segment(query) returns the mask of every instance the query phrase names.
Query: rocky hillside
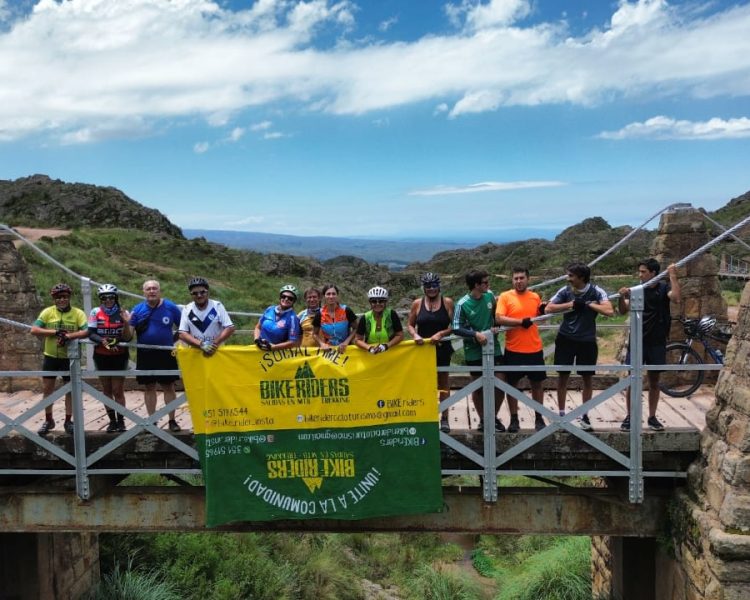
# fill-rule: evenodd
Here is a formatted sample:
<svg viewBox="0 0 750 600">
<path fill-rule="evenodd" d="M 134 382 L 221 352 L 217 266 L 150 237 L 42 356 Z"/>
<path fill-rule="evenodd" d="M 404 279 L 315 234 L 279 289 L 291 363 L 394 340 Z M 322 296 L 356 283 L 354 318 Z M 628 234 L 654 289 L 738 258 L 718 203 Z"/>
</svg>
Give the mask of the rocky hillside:
<svg viewBox="0 0 750 600">
<path fill-rule="evenodd" d="M 413 272 L 430 270 L 442 273 L 453 273 L 462 274 L 472 268 L 482 268 L 493 274 L 508 274 L 514 265 L 526 265 L 534 275 L 548 277 L 562 275 L 566 265 L 574 261 L 589 263 L 609 249 L 633 230 L 629 227 L 611 227 L 602 217 L 592 217 L 566 229 L 553 240 L 535 239 L 504 244 L 485 244 L 473 249 L 448 251 L 437 254 L 430 261 L 409 265 L 406 272 Z M 609 274 L 631 273 L 635 260 L 647 255 L 654 236 L 653 231 L 640 231 L 615 252 L 599 262 L 595 268 L 595 272 Z"/>
<path fill-rule="evenodd" d="M 182 231 L 158 211 L 145 207 L 127 196 L 116 188 L 77 183 L 69 183 L 51 179 L 45 175 L 34 175 L 14 180 L 0 180 L 0 222 L 14 226 L 72 228 L 80 227 L 137 229 L 182 238 Z"/>
</svg>

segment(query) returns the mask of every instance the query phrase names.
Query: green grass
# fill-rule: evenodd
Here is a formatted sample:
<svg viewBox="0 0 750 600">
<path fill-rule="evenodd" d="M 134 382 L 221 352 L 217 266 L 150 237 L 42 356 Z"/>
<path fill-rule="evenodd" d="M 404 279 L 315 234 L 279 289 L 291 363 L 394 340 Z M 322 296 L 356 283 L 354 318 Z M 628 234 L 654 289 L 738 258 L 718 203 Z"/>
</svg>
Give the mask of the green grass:
<svg viewBox="0 0 750 600">
<path fill-rule="evenodd" d="M 161 574 L 154 570 L 150 571 L 139 571 L 132 568 L 131 561 L 124 570 L 119 564 L 115 564 L 113 570 L 103 576 L 99 584 L 88 596 L 88 600 L 180 600 L 181 596 L 173 584 L 165 580 Z"/>
<path fill-rule="evenodd" d="M 436 575 L 425 570 L 428 566 L 453 562 L 464 556 L 461 548 L 433 534 L 294 534 L 163 533 L 159 534 L 122 534 L 101 536 L 101 569 L 106 576 L 126 570 L 141 572 L 152 567 L 158 569 L 159 576 L 170 582 L 181 598 L 200 600 L 226 600 L 235 598 L 276 599 L 344 600 L 362 598 L 361 582 L 365 578 L 385 586 L 393 585 L 404 591 L 404 598 L 416 600 L 426 597 L 440 598 L 449 596 L 423 596 L 425 590 L 469 588 L 468 582 L 456 581 L 438 568 Z"/>
<path fill-rule="evenodd" d="M 493 577 L 497 580 L 499 588 L 498 600 L 589 600 L 591 596 L 590 561 L 590 539 L 585 537 L 519 536 L 482 536 L 473 556 L 474 566 L 486 577 Z"/>
</svg>

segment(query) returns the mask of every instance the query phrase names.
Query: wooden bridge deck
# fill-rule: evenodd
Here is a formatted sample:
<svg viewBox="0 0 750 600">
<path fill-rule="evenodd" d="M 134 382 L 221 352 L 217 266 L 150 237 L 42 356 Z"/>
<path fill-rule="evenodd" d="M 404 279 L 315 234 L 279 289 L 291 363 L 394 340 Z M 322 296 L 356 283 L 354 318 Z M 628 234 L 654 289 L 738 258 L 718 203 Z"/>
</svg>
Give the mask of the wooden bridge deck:
<svg viewBox="0 0 750 600">
<path fill-rule="evenodd" d="M 688 398 L 672 398 L 662 394 L 657 415 L 667 429 L 691 429 L 702 431 L 705 425 L 705 414 L 714 402 L 713 386 L 703 386 L 697 393 Z M 625 415 L 626 400 L 624 394 L 619 393 L 595 408 L 588 414 L 595 431 L 608 431 L 617 430 Z M 0 393 L 0 413 L 16 418 L 41 400 L 41 394 L 26 390 L 12 393 Z M 452 430 L 477 429 L 478 417 L 471 402 L 466 397 L 449 409 L 449 421 Z M 87 394 L 84 394 L 85 431 L 104 431 L 109 422 L 102 403 Z M 127 391 L 126 396 L 126 406 L 138 414 L 146 417 L 142 391 Z M 522 429 L 534 429 L 534 414 L 532 409 L 524 405 L 519 405 L 519 418 Z M 190 413 L 186 404 L 176 410 L 177 421 L 184 430 L 191 430 L 192 422 Z M 57 424 L 57 429 L 61 430 L 64 419 L 64 400 L 60 399 L 54 403 L 53 414 Z M 580 405 L 582 396 L 579 391 L 568 391 L 566 406 L 568 412 Z M 545 390 L 544 406 L 557 413 L 557 401 L 555 390 Z M 27 428 L 36 431 L 43 421 L 43 411 L 24 422 Z M 508 403 L 504 402 L 500 414 L 502 422 L 507 425 L 509 420 Z M 643 425 L 646 430 L 646 392 L 644 392 L 644 412 Z M 163 395 L 158 392 L 157 408 L 163 406 Z M 159 425 L 166 428 L 167 421 L 164 417 Z"/>
</svg>

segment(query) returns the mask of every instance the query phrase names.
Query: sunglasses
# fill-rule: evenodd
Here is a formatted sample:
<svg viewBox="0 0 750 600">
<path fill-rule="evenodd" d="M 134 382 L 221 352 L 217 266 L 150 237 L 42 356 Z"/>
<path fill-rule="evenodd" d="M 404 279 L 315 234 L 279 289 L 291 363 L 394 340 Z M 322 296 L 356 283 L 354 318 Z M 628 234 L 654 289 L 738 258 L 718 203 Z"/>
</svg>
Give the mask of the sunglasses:
<svg viewBox="0 0 750 600">
<path fill-rule="evenodd" d="M 207 295 L 209 291 L 205 290 L 200 290 L 198 291 L 192 291 L 190 292 L 192 296 L 200 296 Z"/>
<path fill-rule="evenodd" d="M 115 295 L 103 295 L 99 298 L 103 301 L 117 300 L 117 296 Z"/>
<path fill-rule="evenodd" d="M 489 280 L 481 280 L 480 283 L 482 285 L 489 285 Z"/>
<path fill-rule="evenodd" d="M 423 285 L 424 289 L 436 289 L 440 288 L 440 284 L 436 283 L 428 283 Z"/>
<path fill-rule="evenodd" d="M 370 304 L 385 304 L 387 300 L 383 299 L 369 299 Z"/>
<path fill-rule="evenodd" d="M 285 300 L 289 301 L 293 303 L 296 302 L 296 297 L 289 295 L 281 295 L 280 298 L 281 300 Z"/>
<path fill-rule="evenodd" d="M 70 299 L 70 295 L 64 294 L 59 294 L 55 296 L 52 298 L 55 300 L 68 300 Z"/>
</svg>

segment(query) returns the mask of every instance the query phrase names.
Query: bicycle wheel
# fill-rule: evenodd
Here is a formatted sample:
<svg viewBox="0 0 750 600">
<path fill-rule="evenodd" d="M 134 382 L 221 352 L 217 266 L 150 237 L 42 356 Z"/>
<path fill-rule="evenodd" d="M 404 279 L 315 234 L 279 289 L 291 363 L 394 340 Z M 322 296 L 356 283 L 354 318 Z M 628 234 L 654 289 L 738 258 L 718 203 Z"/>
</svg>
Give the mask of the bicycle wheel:
<svg viewBox="0 0 750 600">
<path fill-rule="evenodd" d="M 698 389 L 704 380 L 705 372 L 701 370 L 688 370 L 684 371 L 665 371 L 661 373 L 659 388 L 666 394 L 673 397 L 685 397 L 690 395 Z M 666 348 L 666 364 L 694 365 L 705 363 L 696 351 L 684 343 L 677 342 L 668 344 Z"/>
</svg>

